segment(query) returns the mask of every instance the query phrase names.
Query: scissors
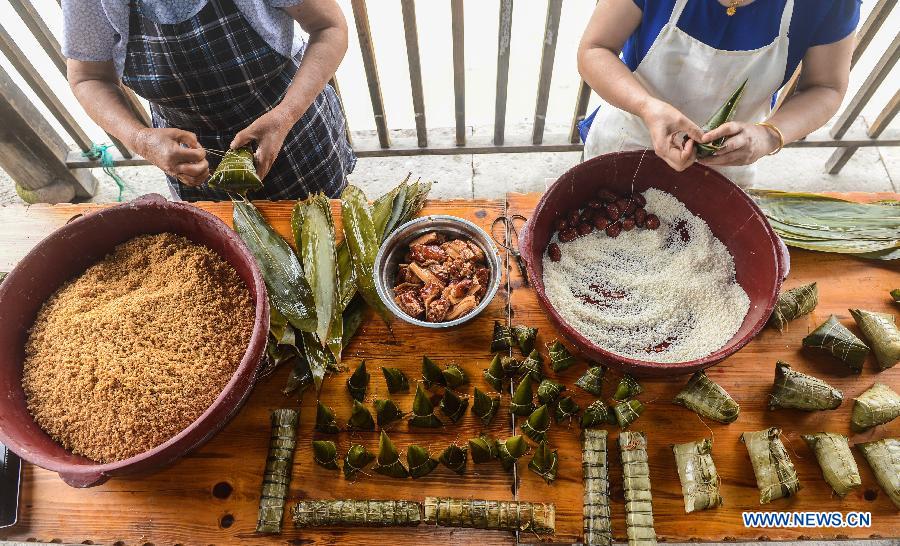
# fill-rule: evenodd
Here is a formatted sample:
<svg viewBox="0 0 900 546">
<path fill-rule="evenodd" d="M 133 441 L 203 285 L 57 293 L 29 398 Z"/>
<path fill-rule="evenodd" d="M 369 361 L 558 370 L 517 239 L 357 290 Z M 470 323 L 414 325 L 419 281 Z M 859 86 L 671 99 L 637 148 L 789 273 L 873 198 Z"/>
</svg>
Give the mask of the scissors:
<svg viewBox="0 0 900 546">
<path fill-rule="evenodd" d="M 525 286 L 529 286 L 529 280 L 525 262 L 520 253 L 518 248 L 519 244 L 519 235 L 518 231 L 527 222 L 527 218 L 519 214 L 515 214 L 510 216 L 499 216 L 492 222 L 491 229 L 491 235 L 494 241 L 500 246 L 505 249 L 514 257 Z M 504 228 L 503 240 L 498 239 L 497 234 L 497 226 L 502 224 Z"/>
</svg>

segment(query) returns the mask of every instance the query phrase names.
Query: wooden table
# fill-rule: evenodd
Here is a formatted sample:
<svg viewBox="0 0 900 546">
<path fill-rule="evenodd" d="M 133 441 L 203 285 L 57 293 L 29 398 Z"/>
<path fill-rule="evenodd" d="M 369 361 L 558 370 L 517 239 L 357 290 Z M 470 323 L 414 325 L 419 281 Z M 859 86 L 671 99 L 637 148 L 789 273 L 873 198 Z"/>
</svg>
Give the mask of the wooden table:
<svg viewBox="0 0 900 546">
<path fill-rule="evenodd" d="M 704 541 L 900 537 L 900 514 L 880 489 L 859 452 L 855 453 L 863 484 L 844 499 L 834 497 L 799 434 L 827 430 L 849 434 L 850 401 L 878 380 L 900 389 L 900 367 L 879 373 L 872 357 L 859 377 L 846 374 L 838 361 L 801 351 L 800 339 L 833 312 L 855 332 L 847 307 L 897 313 L 886 292 L 900 285 L 898 265 L 792 250 L 792 269 L 786 287 L 818 280 L 821 301 L 815 312 L 792 323 L 784 334 L 768 329 L 742 351 L 708 371 L 742 406 L 741 418 L 730 426 L 700 420 L 696 414 L 669 403 L 688 377 L 643 381 L 646 412 L 632 428 L 648 434 L 656 529 L 660 539 Z M 116 479 L 86 491 L 69 488 L 53 473 L 26 464 L 19 525 L 0 532 L 0 539 L 124 544 L 331 543 L 343 542 L 391 544 L 452 543 L 511 544 L 518 538 L 509 533 L 425 527 L 369 530 L 295 530 L 287 517 L 281 536 L 264 537 L 254 534 L 257 504 L 269 433 L 269 411 L 281 407 L 296 407 L 298 399 L 280 394 L 289 370 L 283 368 L 259 384 L 240 413 L 211 441 L 186 458 L 150 476 Z M 288 507 L 301 498 L 373 498 L 422 500 L 426 495 L 545 501 L 557 504 L 557 533 L 542 540 L 565 543 L 581 541 L 581 456 L 578 426 L 553 425 L 548 438 L 560 455 L 559 478 L 550 486 L 525 468 L 531 455 L 521 458 L 516 474 L 504 473 L 497 464 L 468 465 L 467 475 L 458 476 L 442 466 L 421 480 L 396 480 L 372 473 L 354 483 L 313 463 L 310 448 L 316 396 L 309 392 L 301 399 L 301 426 Z M 379 320 L 369 317 L 346 352 L 344 365 L 354 367 L 365 358 L 372 376 L 367 402 L 387 394 L 379 366 L 400 367 L 412 378 L 419 377 L 422 354 L 442 364 L 454 362 L 463 367 L 476 386 L 488 390 L 480 373 L 490 360 L 491 323 L 496 319 L 540 327 L 539 347 L 557 337 L 515 268 L 507 266 L 508 276 L 494 301 L 478 319 L 452 332 L 432 333 L 395 321 L 393 338 Z M 780 426 L 804 487 L 797 496 L 761 507 L 746 448 L 737 440 L 741 432 Z M 685 515 L 671 443 L 713 436 L 713 455 L 722 479 L 723 508 Z M 765 405 L 778 358 L 827 380 L 844 392 L 845 404 L 832 412 L 767 411 Z M 42 237 L 71 217 L 97 208 L 89 204 L 0 209 L 0 270 L 6 270 Z M 740 513 L 748 510 L 872 512 L 872 528 L 746 529 Z M 462 216 L 486 228 L 502 212 L 530 214 L 539 195 L 510 194 L 506 200 L 431 201 L 425 211 Z M 435 455 L 453 440 L 463 443 L 481 432 L 480 423 L 469 413 L 460 423 L 441 430 L 408 431 L 405 422 L 388 432 L 402 453 L 411 442 L 428 447 Z M 613 526 L 617 540 L 624 539 L 624 505 L 615 429 L 610 438 Z M 326 380 L 320 397 L 336 410 L 339 421 L 349 417 L 350 399 L 345 389 L 346 372 Z M 291 202 L 259 203 L 264 214 L 282 234 L 287 234 Z M 377 433 L 344 433 L 334 438 L 342 455 L 352 442 L 377 448 Z M 505 396 L 497 419 L 486 432 L 502 439 L 514 433 Z M 559 377 L 583 407 L 593 398 L 571 386 L 585 367 L 580 364 Z M 900 434 L 900 422 L 849 437 L 856 443 Z M 230 222 L 230 204 L 203 203 L 198 205 Z M 411 408 L 412 394 L 392 396 L 404 408 Z M 607 373 L 607 398 L 619 375 Z M 539 538 L 522 532 L 517 540 L 534 543 Z"/>
</svg>

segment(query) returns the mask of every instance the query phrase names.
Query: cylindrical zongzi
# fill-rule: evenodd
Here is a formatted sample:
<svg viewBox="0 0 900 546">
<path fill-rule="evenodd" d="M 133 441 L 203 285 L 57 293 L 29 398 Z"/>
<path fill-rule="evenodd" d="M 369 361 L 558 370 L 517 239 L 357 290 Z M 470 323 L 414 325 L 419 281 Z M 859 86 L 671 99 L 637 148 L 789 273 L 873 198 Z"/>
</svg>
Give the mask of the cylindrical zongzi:
<svg viewBox="0 0 900 546">
<path fill-rule="evenodd" d="M 654 523 L 646 437 L 644 433 L 623 431 L 619 434 L 618 441 L 623 469 L 623 473 L 626 516 L 626 529 L 629 545 L 644 546 L 651 546 L 657 543 Z"/>
<path fill-rule="evenodd" d="M 257 532 L 264 533 L 281 533 L 285 501 L 289 488 L 294 452 L 296 445 L 296 429 L 299 422 L 299 412 L 291 409 L 279 409 L 272 412 L 271 419 L 271 431 L 270 442 L 262 486 L 258 515 Z"/>
<path fill-rule="evenodd" d="M 800 490 L 800 485 L 795 468 L 780 438 L 781 431 L 777 428 L 772 427 L 759 431 L 742 433 L 740 439 L 747 446 L 760 494 L 760 504 L 766 504 L 776 499 L 790 496 Z"/>
<path fill-rule="evenodd" d="M 821 433 L 801 435 L 803 439 L 814 453 L 821 469 L 825 480 L 839 496 L 843 497 L 854 488 L 861 485 L 861 480 L 858 469 L 850 449 L 847 437 L 837 433 L 821 432 Z"/>
<path fill-rule="evenodd" d="M 673 445 L 672 448 L 675 455 L 677 469 L 682 488 L 686 513 L 717 507 L 724 503 L 719 491 L 719 479 L 716 468 L 711 455 L 712 440 L 707 437 L 701 440 Z"/>
<path fill-rule="evenodd" d="M 426 497 L 424 504 L 425 524 L 447 527 L 459 527 L 492 530 L 519 531 L 539 533 L 555 533 L 555 508 L 553 504 L 537 503 L 518 501 L 501 501 Z"/>
<path fill-rule="evenodd" d="M 418 526 L 421 522 L 421 505 L 415 501 L 395 500 L 351 500 L 307 500 L 298 502 L 292 509 L 294 525 L 298 528 L 331 527 L 403 527 Z"/>
<path fill-rule="evenodd" d="M 607 430 L 589 429 L 582 432 L 583 506 L 583 533 L 585 546 L 612 546 L 612 539 L 611 515 L 609 503 L 609 494 L 610 486 L 608 471 Z"/>
</svg>

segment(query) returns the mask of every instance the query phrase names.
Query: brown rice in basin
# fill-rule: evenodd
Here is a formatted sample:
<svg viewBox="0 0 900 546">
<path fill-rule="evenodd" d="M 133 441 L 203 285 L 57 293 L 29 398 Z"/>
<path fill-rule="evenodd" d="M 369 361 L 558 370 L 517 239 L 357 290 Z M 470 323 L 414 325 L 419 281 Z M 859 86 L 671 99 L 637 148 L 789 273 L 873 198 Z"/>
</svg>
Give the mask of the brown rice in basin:
<svg viewBox="0 0 900 546">
<path fill-rule="evenodd" d="M 41 308 L 26 342 L 23 381 L 28 408 L 41 428 L 71 452 L 105 463 L 125 459 L 162 444 L 192 423 L 213 403 L 233 375 L 248 346 L 254 322 L 254 307 L 247 287 L 227 262 L 208 248 L 171 233 L 136 237 L 120 245 L 109 255 L 60 288 Z"/>
</svg>

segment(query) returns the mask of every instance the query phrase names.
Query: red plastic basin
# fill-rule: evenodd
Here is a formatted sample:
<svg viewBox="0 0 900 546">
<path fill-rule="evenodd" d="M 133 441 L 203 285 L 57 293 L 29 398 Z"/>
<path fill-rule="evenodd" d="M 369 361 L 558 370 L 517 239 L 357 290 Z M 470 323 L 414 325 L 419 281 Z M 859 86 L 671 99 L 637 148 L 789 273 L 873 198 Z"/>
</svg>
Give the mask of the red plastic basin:
<svg viewBox="0 0 900 546">
<path fill-rule="evenodd" d="M 690 373 L 714 365 L 740 349 L 758 334 L 768 320 L 789 267 L 787 250 L 752 199 L 736 185 L 714 170 L 697 164 L 682 172 L 675 172 L 652 152 L 633 151 L 608 154 L 597 157 L 576 166 L 561 176 L 542 197 L 524 229 L 520 251 L 526 262 L 530 280 L 541 306 L 557 329 L 587 358 L 640 376 L 669 376 Z M 674 363 L 659 363 L 627 358 L 608 352 L 576 331 L 560 316 L 546 298 L 543 281 L 543 256 L 553 234 L 553 224 L 557 218 L 568 211 L 580 208 L 603 187 L 620 194 L 631 192 L 633 188 L 638 193 L 652 187 L 668 192 L 683 202 L 692 213 L 706 221 L 714 235 L 726 245 L 735 260 L 736 279 L 750 299 L 750 308 L 737 332 L 721 349 L 701 359 Z"/>
<path fill-rule="evenodd" d="M 265 350 L 269 325 L 269 310 L 265 285 L 254 258 L 235 232 L 215 216 L 187 204 L 170 202 L 158 195 L 148 195 L 127 203 L 85 215 L 70 222 L 43 240 L 14 268 L 0 285 L 0 383 L 0 441 L 26 461 L 55 472 L 68 484 L 75 487 L 88 487 L 101 484 L 112 476 L 153 471 L 178 459 L 211 438 L 237 411 L 253 387 L 257 370 Z M 232 266 L 246 284 L 255 303 L 255 321 L 250 343 L 235 373 L 211 406 L 188 427 L 164 443 L 144 453 L 113 463 L 101 464 L 71 453 L 58 444 L 37 425 L 26 407 L 21 381 L 26 335 L 44 301 L 63 284 L 109 253 L 119 244 L 139 235 L 164 232 L 180 234 L 215 251 Z"/>
</svg>

